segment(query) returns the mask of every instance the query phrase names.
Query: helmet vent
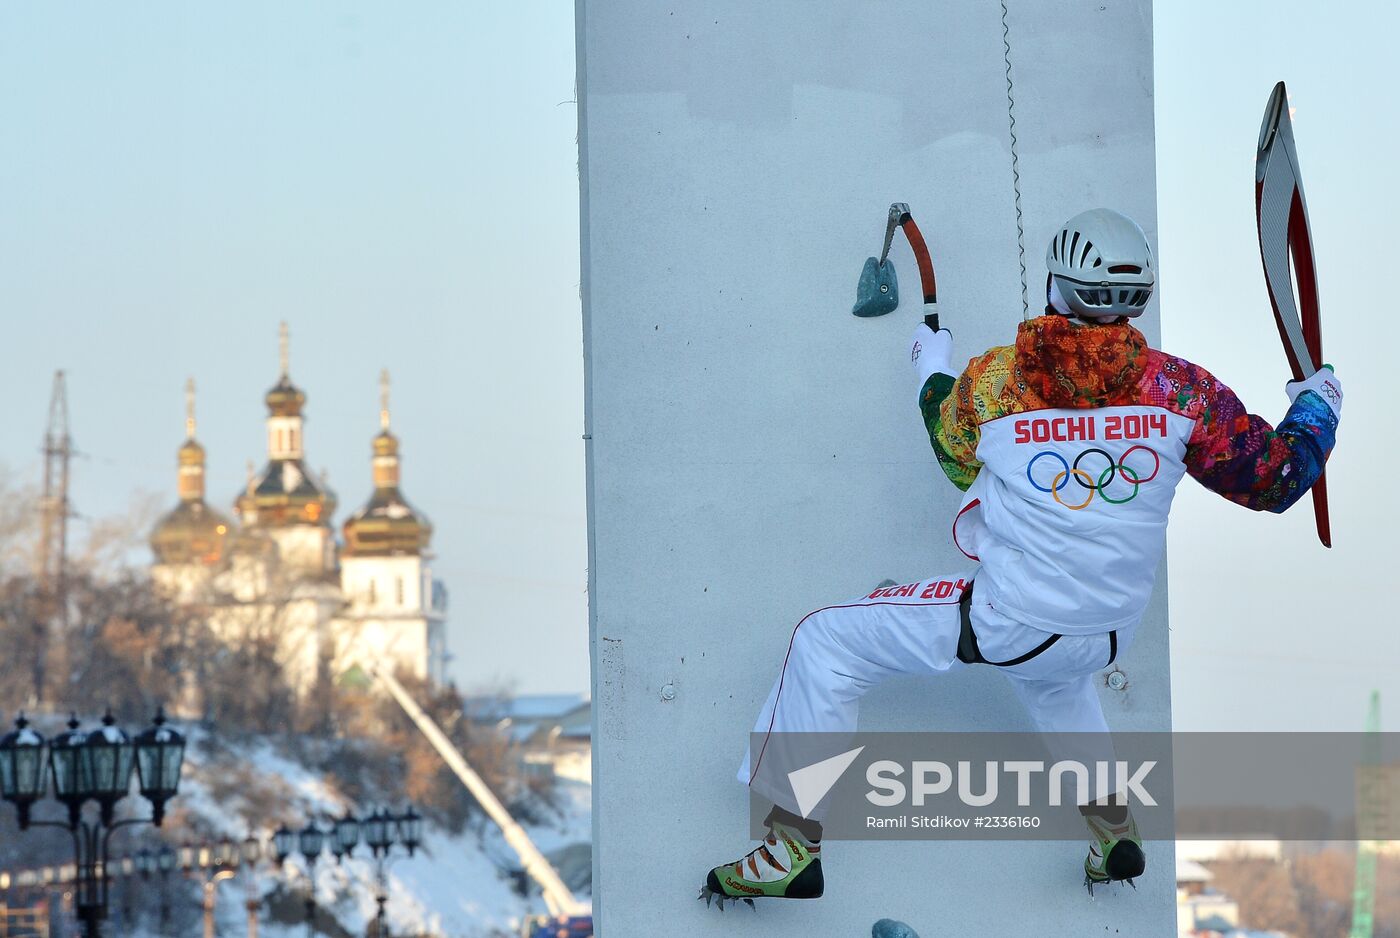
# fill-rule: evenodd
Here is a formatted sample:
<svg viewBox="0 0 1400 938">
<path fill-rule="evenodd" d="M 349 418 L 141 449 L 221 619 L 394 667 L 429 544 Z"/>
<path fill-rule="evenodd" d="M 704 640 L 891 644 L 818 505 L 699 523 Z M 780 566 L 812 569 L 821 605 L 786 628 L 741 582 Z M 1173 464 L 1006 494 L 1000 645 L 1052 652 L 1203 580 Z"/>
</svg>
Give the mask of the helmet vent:
<svg viewBox="0 0 1400 938">
<path fill-rule="evenodd" d="M 1125 265 L 1113 265 L 1108 268 L 1108 272 L 1115 274 L 1121 273 L 1140 274 L 1142 271 L 1140 267 L 1135 265 Z"/>
<path fill-rule="evenodd" d="M 1086 239 L 1082 253 L 1077 266 L 1083 267 L 1087 259 L 1089 253 L 1093 248 L 1093 244 Z M 1096 267 L 1101 261 L 1101 259 L 1096 259 Z"/>
<path fill-rule="evenodd" d="M 1076 250 L 1081 237 L 1080 232 L 1075 231 L 1069 248 L 1070 256 L 1073 256 Z"/>
</svg>

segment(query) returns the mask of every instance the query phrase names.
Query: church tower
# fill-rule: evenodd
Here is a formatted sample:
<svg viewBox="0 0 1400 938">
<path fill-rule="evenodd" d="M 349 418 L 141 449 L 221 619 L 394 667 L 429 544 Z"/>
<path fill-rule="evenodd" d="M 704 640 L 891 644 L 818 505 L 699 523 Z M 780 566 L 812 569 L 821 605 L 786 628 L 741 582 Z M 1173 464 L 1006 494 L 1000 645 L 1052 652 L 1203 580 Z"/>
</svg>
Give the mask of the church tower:
<svg viewBox="0 0 1400 938">
<path fill-rule="evenodd" d="M 318 482 L 305 465 L 303 419 L 306 394 L 292 383 L 289 373 L 289 336 L 286 322 L 279 329 L 280 379 L 266 395 L 268 461 L 264 469 L 251 479 L 245 492 L 236 500 L 236 513 L 243 526 L 253 532 L 266 532 L 276 544 L 283 570 L 295 576 L 316 576 L 330 572 L 335 568 L 335 538 L 329 521 L 336 505 L 336 498 L 323 481 Z"/>
<path fill-rule="evenodd" d="M 372 492 L 367 502 L 343 524 L 345 546 L 341 558 L 341 587 L 348 604 L 341 633 L 343 667 L 348 670 L 361 660 L 392 661 L 417 676 L 436 682 L 443 681 L 446 656 L 444 630 L 445 599 L 440 584 L 434 584 L 427 564 L 433 527 L 426 518 L 412 507 L 400 490 L 400 444 L 390 429 L 389 378 L 387 371 L 380 376 L 380 431 L 372 440 Z"/>
<path fill-rule="evenodd" d="M 157 584 L 177 597 L 185 598 L 207 582 L 224 557 L 231 527 L 229 519 L 208 506 L 205 500 L 206 451 L 196 439 L 195 386 L 192 378 L 186 382 L 186 437 L 177 454 L 178 474 L 177 478 L 178 504 L 158 521 L 149 540 L 157 561 L 152 574 Z"/>
</svg>

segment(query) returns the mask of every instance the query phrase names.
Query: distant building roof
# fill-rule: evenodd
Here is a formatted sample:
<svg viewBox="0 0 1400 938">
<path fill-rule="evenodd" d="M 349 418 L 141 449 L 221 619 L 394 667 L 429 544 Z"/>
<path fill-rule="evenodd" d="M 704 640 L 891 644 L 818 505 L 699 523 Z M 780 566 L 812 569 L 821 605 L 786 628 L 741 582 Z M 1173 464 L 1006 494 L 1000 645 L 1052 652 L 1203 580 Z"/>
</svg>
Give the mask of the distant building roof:
<svg viewBox="0 0 1400 938">
<path fill-rule="evenodd" d="M 537 723 L 548 720 L 558 720 L 588 704 L 587 696 L 581 693 L 569 694 L 542 694 L 507 697 L 503 695 L 488 695 L 468 698 L 462 707 L 467 716 L 478 722 L 497 722 L 503 719 L 509 719 L 518 723 Z"/>
<path fill-rule="evenodd" d="M 1200 863 L 1178 856 L 1176 862 L 1176 883 L 1207 882 L 1214 878 L 1214 874 Z"/>
<path fill-rule="evenodd" d="M 568 739 L 587 739 L 591 738 L 591 721 L 576 726 L 568 727 L 564 727 L 561 733 L 562 737 Z"/>
<path fill-rule="evenodd" d="M 1217 860 L 1250 859 L 1281 860 L 1283 856 L 1282 843 L 1276 839 L 1251 838 L 1246 835 L 1239 838 L 1208 840 L 1187 839 L 1178 841 L 1176 851 L 1178 857 L 1201 862 L 1208 862 Z"/>
</svg>

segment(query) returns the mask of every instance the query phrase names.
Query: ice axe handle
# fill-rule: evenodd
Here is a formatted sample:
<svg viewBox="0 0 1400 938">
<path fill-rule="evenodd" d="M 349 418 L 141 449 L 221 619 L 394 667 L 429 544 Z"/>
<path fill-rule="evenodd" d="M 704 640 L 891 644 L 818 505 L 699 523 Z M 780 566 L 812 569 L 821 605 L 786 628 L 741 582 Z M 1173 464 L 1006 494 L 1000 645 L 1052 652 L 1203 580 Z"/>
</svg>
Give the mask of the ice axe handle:
<svg viewBox="0 0 1400 938">
<path fill-rule="evenodd" d="M 927 313 L 924 318 L 924 322 L 929 328 L 935 332 L 939 331 L 940 327 L 939 321 L 939 317 L 937 313 Z"/>
</svg>

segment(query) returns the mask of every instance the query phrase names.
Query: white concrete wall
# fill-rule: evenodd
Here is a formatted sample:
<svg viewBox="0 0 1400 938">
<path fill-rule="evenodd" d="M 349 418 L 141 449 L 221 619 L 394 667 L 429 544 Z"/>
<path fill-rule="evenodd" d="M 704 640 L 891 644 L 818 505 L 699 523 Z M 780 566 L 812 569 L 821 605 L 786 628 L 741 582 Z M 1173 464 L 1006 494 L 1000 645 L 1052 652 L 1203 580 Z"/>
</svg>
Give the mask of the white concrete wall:
<svg viewBox="0 0 1400 938">
<path fill-rule="evenodd" d="M 905 352 L 918 312 L 918 275 L 903 244 L 894 251 L 907 305 L 887 318 L 863 322 L 848 315 L 863 258 L 877 251 L 889 202 L 908 200 L 934 252 L 945 314 L 963 358 L 1012 339 L 1021 307 L 1000 7 L 994 0 L 658 4 L 643 0 L 580 0 L 579 17 L 583 287 L 587 373 L 595 769 L 595 900 L 602 936 L 773 934 L 861 936 L 882 916 L 905 919 L 926 935 L 1175 935 L 1172 845 L 1149 845 L 1150 869 L 1137 891 L 1114 890 L 1090 903 L 1081 885 L 1084 844 L 830 844 L 824 900 L 718 914 L 693 899 L 708 867 L 748 850 L 746 793 L 732 778 L 753 718 L 779 666 L 793 624 L 806 610 L 867 591 L 885 577 L 902 582 L 967 566 L 946 535 L 958 494 L 940 475 L 920 422 Z M 1108 204 L 1134 215 L 1155 239 L 1150 0 L 1010 0 L 1009 22 L 1032 312 L 1043 297 L 1043 247 L 1057 222 L 1084 208 Z M 940 681 L 896 681 L 866 698 L 865 728 L 1029 728 L 998 674 L 975 669 Z M 1123 661 L 1128 690 L 1103 692 L 1113 726 L 1169 728 L 1164 575 L 1135 647 Z M 1156 307 L 1143 326 L 1157 339 Z"/>
</svg>

